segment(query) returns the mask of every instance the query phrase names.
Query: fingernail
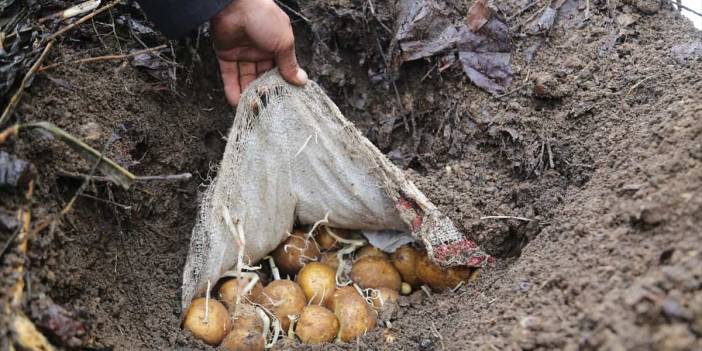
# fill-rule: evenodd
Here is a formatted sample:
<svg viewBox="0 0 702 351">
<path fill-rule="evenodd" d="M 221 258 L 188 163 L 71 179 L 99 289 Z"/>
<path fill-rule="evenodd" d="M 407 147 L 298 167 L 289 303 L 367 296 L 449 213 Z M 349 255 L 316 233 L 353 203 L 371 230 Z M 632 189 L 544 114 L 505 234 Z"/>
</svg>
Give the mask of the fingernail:
<svg viewBox="0 0 702 351">
<path fill-rule="evenodd" d="M 297 79 L 301 84 L 305 84 L 306 83 L 308 79 L 308 75 L 307 74 L 303 69 L 299 68 L 298 67 L 297 74 Z"/>
</svg>

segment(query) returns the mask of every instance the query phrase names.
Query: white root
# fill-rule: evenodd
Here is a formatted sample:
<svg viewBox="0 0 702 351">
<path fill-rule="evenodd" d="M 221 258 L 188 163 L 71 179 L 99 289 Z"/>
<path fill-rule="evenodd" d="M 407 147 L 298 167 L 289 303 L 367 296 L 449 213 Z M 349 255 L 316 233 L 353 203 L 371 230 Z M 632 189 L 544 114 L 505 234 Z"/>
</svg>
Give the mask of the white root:
<svg viewBox="0 0 702 351">
<path fill-rule="evenodd" d="M 344 259 L 344 255 L 348 255 L 353 253 L 359 248 L 365 245 L 365 240 L 348 240 L 340 238 L 327 229 L 328 231 L 336 239 L 341 239 L 345 241 L 347 245 L 345 246 L 337 252 L 337 258 L 339 265 L 336 274 L 335 278 L 337 286 L 346 286 L 352 283 L 352 280 L 342 281 L 341 280 L 344 272 L 346 268 L 346 260 Z M 336 241 L 343 242 L 338 240 Z"/>
<path fill-rule="evenodd" d="M 205 314 L 204 318 L 203 323 L 206 324 L 208 323 L 209 309 L 209 302 L 211 291 L 211 283 L 209 279 L 208 278 L 207 283 L 205 302 Z"/>
<path fill-rule="evenodd" d="M 237 258 L 237 262 L 235 268 L 238 275 L 241 275 L 242 270 L 244 265 L 243 261 L 244 257 L 246 241 L 245 236 L 243 232 L 243 226 L 240 220 L 237 220 L 235 224 L 233 222 L 230 213 L 226 206 L 223 206 L 223 217 L 232 234 L 233 234 L 238 247 Z M 241 300 L 242 292 L 241 290 L 237 289 L 237 293 L 235 305 L 239 305 Z"/>
<path fill-rule="evenodd" d="M 279 338 L 280 334 L 282 330 L 280 323 L 276 316 L 266 308 L 259 304 L 255 304 L 257 313 L 263 321 L 264 325 L 264 337 L 267 340 L 268 333 L 271 328 L 273 329 L 273 333 L 271 339 L 271 341 L 266 343 L 265 348 L 268 349 L 273 347 Z"/>
<path fill-rule="evenodd" d="M 359 247 L 363 246 L 367 243 L 365 240 L 361 239 L 354 240 L 352 239 L 346 239 L 341 237 L 335 233 L 329 227 L 325 227 L 325 229 L 330 236 L 340 243 L 350 245 L 354 245 Z"/>
<path fill-rule="evenodd" d="M 318 134 L 316 133 L 314 134 L 309 136 L 298 151 L 296 153 L 293 157 L 293 159 L 297 157 L 308 145 L 309 142 L 312 138 L 313 136 L 315 139 L 315 143 L 318 143 Z"/>
<path fill-rule="evenodd" d="M 427 296 L 428 297 L 432 297 L 432 295 L 431 291 L 429 287 L 425 285 L 423 285 L 420 287 L 422 291 L 424 291 Z"/>
<path fill-rule="evenodd" d="M 279 320 L 276 318 L 274 318 L 272 323 L 273 329 L 273 335 L 270 344 L 266 344 L 266 348 L 270 348 L 273 347 L 279 338 L 282 330 Z"/>
<path fill-rule="evenodd" d="M 455 287 L 450 290 L 454 293 L 458 291 L 465 283 L 464 281 L 460 281 Z"/>
<path fill-rule="evenodd" d="M 270 318 L 268 316 L 261 307 L 257 306 L 255 308 L 256 313 L 262 321 L 263 323 L 263 334 L 264 340 L 267 340 L 268 335 L 271 324 Z"/>
<path fill-rule="evenodd" d="M 316 230 L 318 226 L 326 224 L 330 223 L 329 222 L 328 218 L 330 214 L 330 211 L 327 211 L 324 218 L 314 223 L 313 225 L 307 234 L 307 237 L 312 239 L 314 231 Z"/>
<path fill-rule="evenodd" d="M 275 264 L 273 257 L 269 256 L 268 255 L 265 259 L 267 258 L 269 263 L 271 272 L 274 280 L 279 280 L 281 279 L 279 271 L 276 265 Z"/>
<path fill-rule="evenodd" d="M 288 338 L 291 339 L 295 339 L 295 335 L 294 328 L 296 323 L 299 318 L 299 316 L 297 315 L 289 315 L 286 317 L 290 320 L 290 324 L 288 330 Z"/>
</svg>

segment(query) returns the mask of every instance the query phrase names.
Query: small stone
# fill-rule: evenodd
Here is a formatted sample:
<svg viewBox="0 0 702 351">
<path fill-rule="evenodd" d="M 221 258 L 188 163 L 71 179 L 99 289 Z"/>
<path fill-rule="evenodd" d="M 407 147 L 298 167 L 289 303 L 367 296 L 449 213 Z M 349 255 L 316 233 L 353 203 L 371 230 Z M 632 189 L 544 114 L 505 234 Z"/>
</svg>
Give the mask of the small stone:
<svg viewBox="0 0 702 351">
<path fill-rule="evenodd" d="M 84 141 L 96 141 L 102 139 L 103 133 L 101 129 L 100 125 L 94 122 L 88 122 L 80 127 L 80 135 Z"/>
<path fill-rule="evenodd" d="M 683 324 L 675 324 L 673 325 L 663 325 L 653 336 L 656 350 L 677 351 L 693 350 L 696 340 L 695 336 L 691 333 L 687 326 Z"/>
<path fill-rule="evenodd" d="M 11 188 L 26 187 L 34 177 L 35 173 L 31 164 L 10 154 L 0 150 L 0 188 L 5 187 Z"/>
<path fill-rule="evenodd" d="M 661 0 L 634 0 L 634 6 L 641 12 L 645 14 L 650 15 L 657 13 L 660 9 L 661 5 Z"/>
<path fill-rule="evenodd" d="M 523 318 L 522 318 L 519 323 L 520 323 L 521 327 L 525 329 L 534 331 L 541 330 L 543 324 L 540 318 L 533 316 L 528 316 Z"/>
<path fill-rule="evenodd" d="M 434 342 L 433 340 L 428 338 L 425 338 L 421 340 L 419 344 L 421 350 L 433 350 L 434 346 Z"/>
<path fill-rule="evenodd" d="M 667 298 L 662 302 L 661 306 L 663 314 L 669 318 L 674 319 L 683 320 L 687 321 L 692 319 L 692 314 L 683 307 L 676 301 L 670 298 Z"/>
<path fill-rule="evenodd" d="M 633 24 L 640 18 L 638 15 L 632 14 L 622 14 L 616 17 L 616 23 L 621 27 L 627 27 Z"/>
<path fill-rule="evenodd" d="M 423 304 L 425 298 L 425 294 L 421 289 L 417 289 L 416 291 L 412 293 L 409 297 L 409 301 L 412 306 L 419 306 Z"/>
</svg>

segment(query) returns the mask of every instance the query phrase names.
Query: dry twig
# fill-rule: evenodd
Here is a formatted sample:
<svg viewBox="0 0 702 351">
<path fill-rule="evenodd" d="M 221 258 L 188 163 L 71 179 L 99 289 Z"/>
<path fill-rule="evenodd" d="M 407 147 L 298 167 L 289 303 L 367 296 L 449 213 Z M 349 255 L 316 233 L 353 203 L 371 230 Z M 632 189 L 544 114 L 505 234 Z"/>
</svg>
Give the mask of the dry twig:
<svg viewBox="0 0 702 351">
<path fill-rule="evenodd" d="M 69 31 L 83 23 L 91 19 L 97 15 L 117 5 L 121 0 L 116 0 L 102 7 L 72 23 L 62 28 L 48 37 L 44 40 L 49 42 L 52 41 L 59 36 L 64 34 Z"/>
<path fill-rule="evenodd" d="M 56 63 L 44 66 L 38 69 L 38 72 L 42 72 L 47 70 L 52 69 L 58 66 L 69 64 L 79 64 L 83 63 L 100 61 L 111 60 L 116 60 L 134 57 L 142 54 L 156 51 L 161 50 L 167 48 L 167 45 L 163 44 L 155 47 L 140 50 L 127 54 L 117 54 L 100 56 L 81 59 L 71 61 L 63 62 Z"/>
<path fill-rule="evenodd" d="M 39 57 L 35 63 L 31 67 L 22 80 L 18 89 L 16 92 L 11 98 L 0 117 L 0 126 L 2 126 L 9 118 L 15 107 L 19 101 L 27 85 L 51 49 L 54 43 L 53 41 L 49 41 Z M 0 143 L 5 140 L 0 139 Z"/>
<path fill-rule="evenodd" d="M 497 215 L 499 216 L 486 216 L 480 217 L 481 220 L 490 219 L 514 219 L 529 222 L 533 220 L 528 218 L 523 217 L 513 216 L 503 216 Z"/>
</svg>

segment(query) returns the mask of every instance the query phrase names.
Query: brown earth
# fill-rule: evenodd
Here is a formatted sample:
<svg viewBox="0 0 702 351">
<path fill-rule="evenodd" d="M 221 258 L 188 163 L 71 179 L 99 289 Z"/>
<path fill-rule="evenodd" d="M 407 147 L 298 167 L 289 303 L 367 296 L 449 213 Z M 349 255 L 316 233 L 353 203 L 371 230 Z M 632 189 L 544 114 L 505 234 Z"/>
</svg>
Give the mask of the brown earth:
<svg viewBox="0 0 702 351">
<path fill-rule="evenodd" d="M 300 57 L 312 78 L 320 82 L 344 112 L 378 146 L 409 173 L 420 189 L 474 239 L 499 258 L 496 266 L 456 293 L 407 297 L 391 329 L 376 329 L 353 344 L 327 345 L 323 349 L 461 350 L 476 349 L 574 349 L 702 350 L 702 53 L 684 49 L 702 45 L 702 34 L 678 14 L 652 0 L 591 1 L 591 18 L 583 22 L 584 8 L 562 17 L 546 37 L 521 34 L 520 25 L 546 4 L 545 0 L 522 12 L 528 2 L 515 0 L 498 4 L 513 32 L 514 82 L 507 95 L 493 97 L 470 83 L 457 64 L 439 73 L 430 60 L 405 64 L 397 73 L 399 101 L 387 79 L 372 84 L 368 74 L 385 69 L 379 48 L 388 47 L 389 37 L 378 21 L 392 28 L 395 13 L 390 5 L 377 5 L 373 18 L 367 6 L 346 1 L 301 1 L 301 12 L 311 21 L 296 19 Z M 42 303 L 51 300 L 73 311 L 89 332 L 82 345 L 93 348 L 138 349 L 208 348 L 179 329 L 181 275 L 201 188 L 221 156 L 232 114 L 226 105 L 205 38 L 198 48 L 203 62 L 196 62 L 187 45 L 177 46 L 178 77 L 174 86 L 118 61 L 63 66 L 37 76 L 17 112 L 22 121 L 50 120 L 100 149 L 113 134 L 118 137 L 107 149 L 107 154 L 138 175 L 194 173 L 189 181 L 141 183 L 128 192 L 106 183 L 93 183 L 66 218 L 31 241 L 27 313 L 36 320 Z M 31 205 L 36 221 L 60 210 L 81 183 L 61 172 L 87 173 L 90 166 L 60 144 L 32 132 L 0 147 L 33 163 L 38 170 L 37 189 Z M 101 41 L 87 29 L 62 42 L 50 58 L 53 62 L 117 52 L 117 43 L 105 28 Z M 4 304 L 14 250 L 3 256 L 1 298 Z M 0 201 L 2 210 L 16 211 L 21 194 L 3 192 Z M 480 218 L 494 215 L 519 216 L 530 220 Z M 547 94 L 534 95 L 534 85 L 545 85 Z M 459 4 L 454 12 L 464 15 L 469 4 Z M 279 348 L 296 348 L 301 345 L 286 341 Z M 3 244 L 11 233 L 0 232 Z"/>
</svg>

